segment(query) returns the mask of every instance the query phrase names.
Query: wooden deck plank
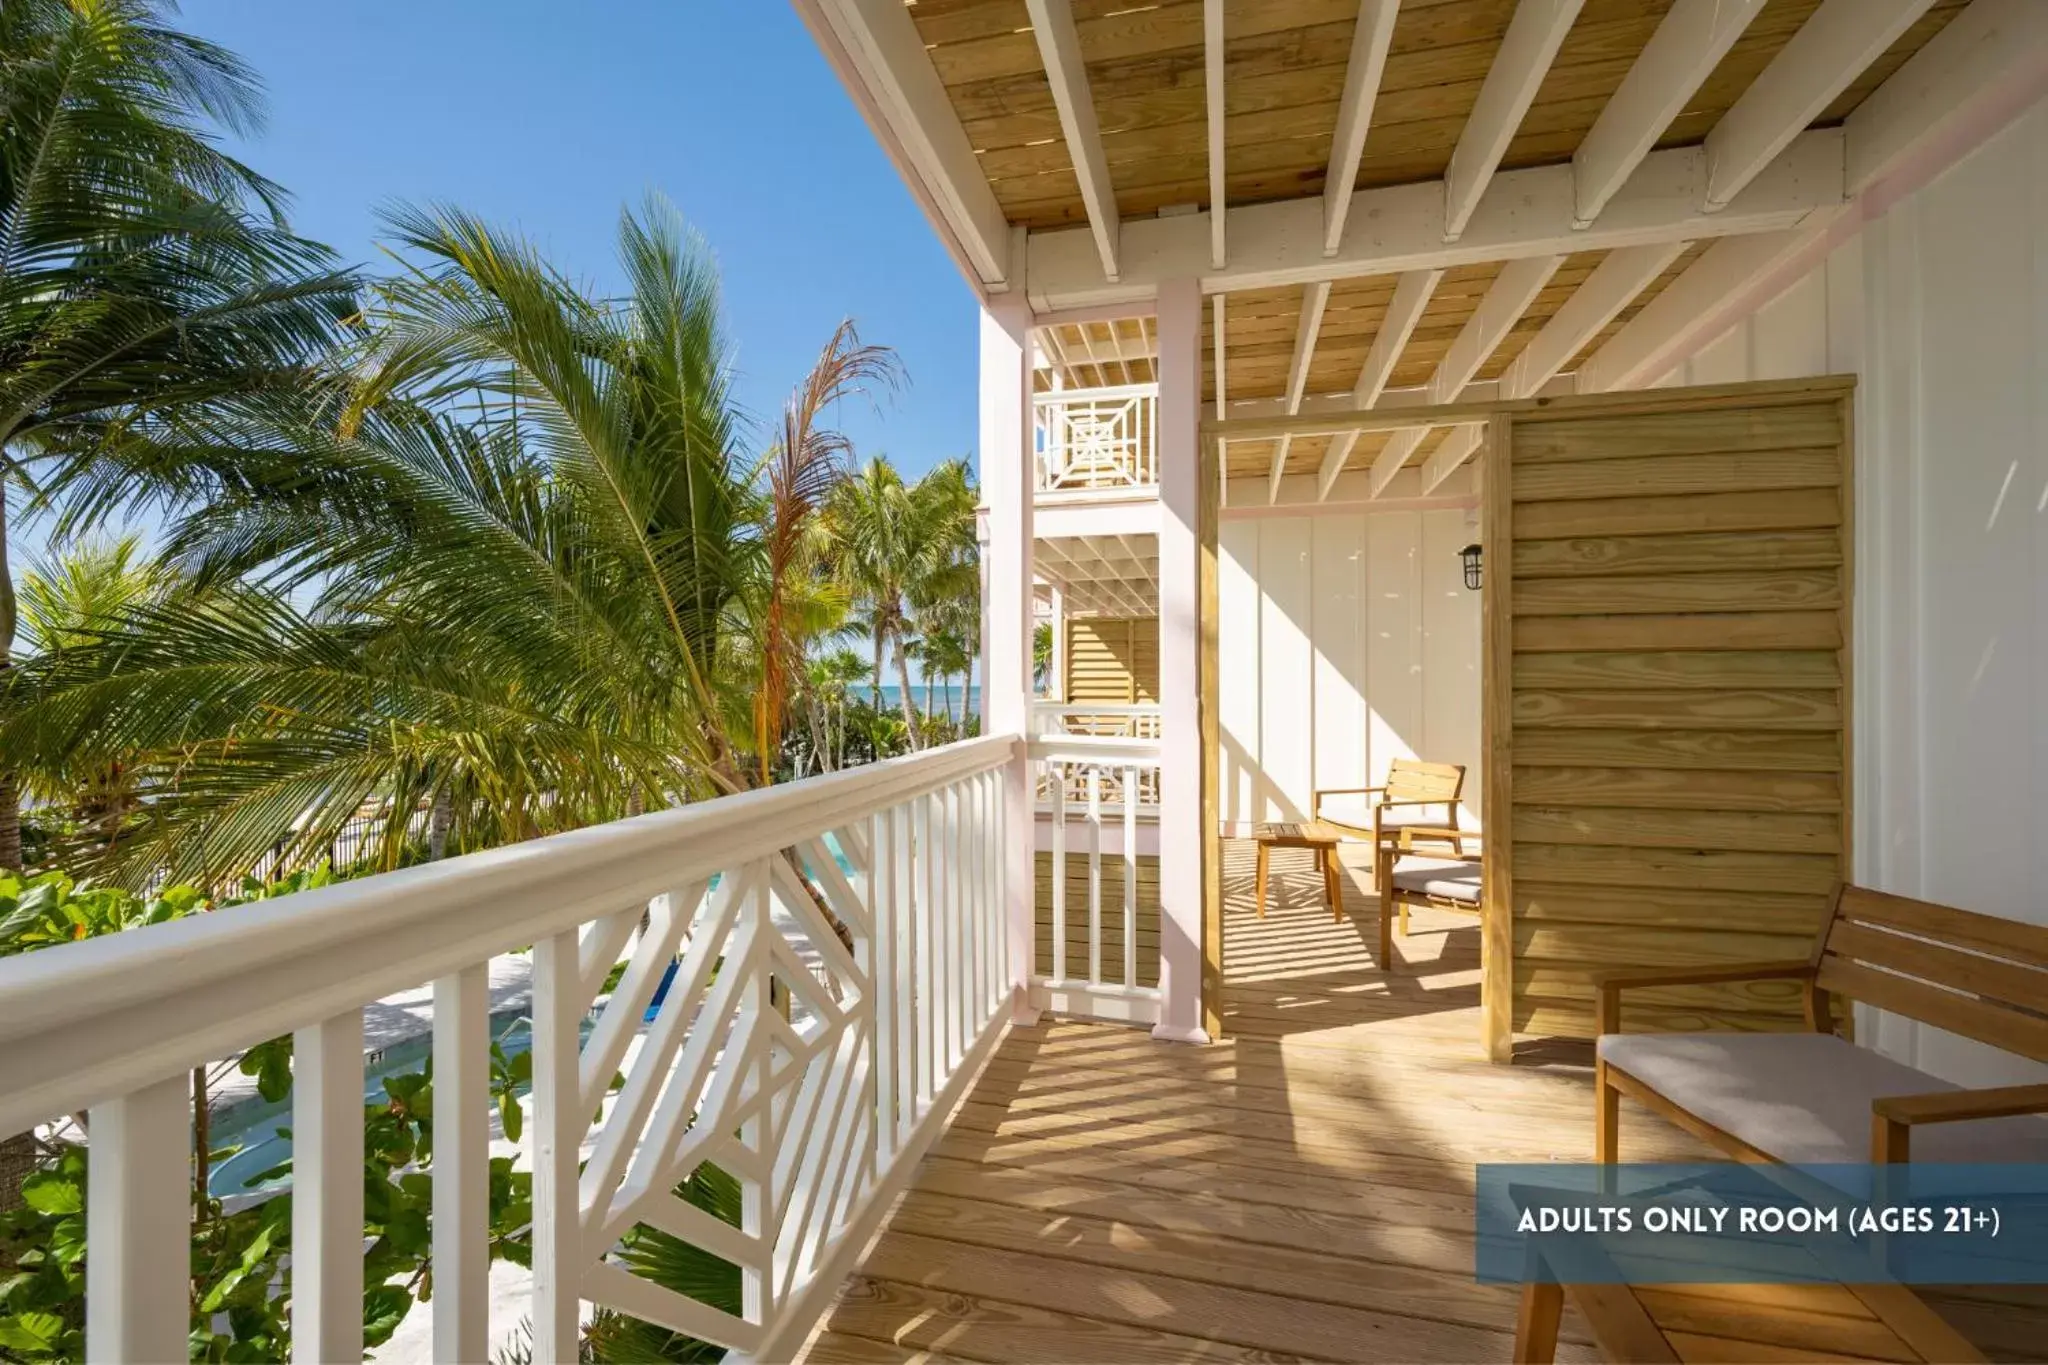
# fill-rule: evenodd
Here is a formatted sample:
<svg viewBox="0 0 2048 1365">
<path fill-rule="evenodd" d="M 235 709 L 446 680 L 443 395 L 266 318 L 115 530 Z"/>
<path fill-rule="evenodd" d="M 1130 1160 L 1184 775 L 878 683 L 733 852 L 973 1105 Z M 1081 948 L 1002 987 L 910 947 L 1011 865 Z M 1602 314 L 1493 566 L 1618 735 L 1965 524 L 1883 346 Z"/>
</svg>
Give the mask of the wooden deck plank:
<svg viewBox="0 0 2048 1365">
<path fill-rule="evenodd" d="M 1489 1064 L 1480 1045 L 1478 937 L 1471 917 L 1418 912 L 1391 975 L 1373 960 L 1377 915 L 1360 847 L 1344 846 L 1346 914 L 1336 921 L 1314 900 L 1308 869 L 1275 863 L 1284 888 L 1264 921 L 1251 916 L 1249 846 L 1225 846 L 1227 1040 L 1206 1049 L 1154 1042 L 1143 1030 L 1054 1019 L 1013 1033 L 998 1048 L 804 1358 L 821 1362 L 1002 1361 L 1508 1360 L 1518 1295 L 1472 1280 L 1473 1163 L 1490 1160 L 1591 1159 L 1590 1051 L 1581 1044 L 1526 1047 L 1513 1068 Z M 1687 1287 L 1657 1289 L 1688 1330 L 1678 1344 L 1686 1359 L 1892 1358 L 1897 1352 L 1852 1306 L 1804 1290 L 1790 1319 L 1770 1314 L 1773 1286 Z M 1996 1359 L 2021 1358 L 2046 1320 L 2023 1291 L 1963 1291 L 1926 1296 Z M 1710 1155 L 1690 1137 L 1638 1110 L 1623 1124 L 1624 1158 L 1682 1160 Z M 1558 1359 L 1596 1359 L 1586 1324 L 1567 1309 Z"/>
</svg>

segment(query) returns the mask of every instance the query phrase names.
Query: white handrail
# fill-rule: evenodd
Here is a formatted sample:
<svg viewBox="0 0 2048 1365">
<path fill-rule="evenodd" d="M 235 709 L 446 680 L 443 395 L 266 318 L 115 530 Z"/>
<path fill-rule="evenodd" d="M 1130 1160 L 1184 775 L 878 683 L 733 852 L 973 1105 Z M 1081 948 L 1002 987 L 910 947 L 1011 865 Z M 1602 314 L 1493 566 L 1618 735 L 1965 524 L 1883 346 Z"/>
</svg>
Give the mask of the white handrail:
<svg viewBox="0 0 2048 1365">
<path fill-rule="evenodd" d="M 1013 757 L 1017 739 L 993 735 L 799 782 L 682 807 L 0 960 L 0 1126 L 11 1131 L 232 1052 L 534 941 L 557 929 L 787 846 L 793 831 L 835 829 L 868 810 L 900 802 Z"/>
<path fill-rule="evenodd" d="M 434 1164 L 436 1358 L 487 1358 L 488 1249 L 474 1221 L 488 1216 L 477 1182 L 489 1159 L 486 1126 L 457 1116 L 486 1102 L 483 962 L 528 944 L 534 956 L 533 1089 L 525 1146 L 533 1180 L 533 1360 L 575 1360 L 581 1300 L 591 1300 L 757 1358 L 784 1359 L 808 1331 L 1004 1028 L 1030 967 L 1012 960 L 1003 879 L 1008 767 L 1023 757 L 1020 737 L 996 736 L 805 781 L 0 961 L 0 1121 L 8 1131 L 91 1106 L 87 1353 L 93 1359 L 180 1358 L 188 1325 L 187 1069 L 287 1031 L 295 1033 L 293 1242 L 295 1359 L 361 1359 L 363 1006 L 432 979 L 439 1127 Z M 627 1229 L 656 1225 L 741 1266 L 745 1306 L 736 1317 L 627 1273 L 608 1254 Z M 676 1198 L 672 1190 L 704 1161 L 722 1167 L 744 1190 L 741 1224 L 726 1224 Z"/>
</svg>

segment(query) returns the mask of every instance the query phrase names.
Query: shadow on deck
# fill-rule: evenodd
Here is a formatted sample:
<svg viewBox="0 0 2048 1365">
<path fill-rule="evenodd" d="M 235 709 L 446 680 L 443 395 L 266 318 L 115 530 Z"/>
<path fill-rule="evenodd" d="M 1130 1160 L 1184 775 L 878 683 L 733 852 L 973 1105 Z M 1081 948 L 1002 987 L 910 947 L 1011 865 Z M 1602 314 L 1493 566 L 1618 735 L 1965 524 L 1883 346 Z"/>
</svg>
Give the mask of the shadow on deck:
<svg viewBox="0 0 2048 1365">
<path fill-rule="evenodd" d="M 991 1061 L 804 1356 L 814 1363 L 959 1358 L 993 1363 L 1301 1359 L 1472 1362 L 1509 1360 L 1517 1294 L 1472 1280 L 1472 1164 L 1483 1162 L 1592 1159 L 1591 1052 L 1574 1044 L 1529 1049 L 1512 1069 L 1487 1064 L 1480 1047 L 1478 925 L 1472 917 L 1419 912 L 1391 975 L 1372 959 L 1377 909 L 1362 848 L 1346 846 L 1346 915 L 1333 923 L 1307 854 L 1276 854 L 1268 918 L 1252 915 L 1250 844 L 1226 844 L 1226 1041 L 1206 1049 L 1153 1042 L 1142 1030 L 1058 1021 L 1013 1033 Z M 2038 1360 L 2042 1319 L 1993 1299 L 1949 1298 L 1938 1306 L 1996 1357 Z M 1623 1123 L 1625 1160 L 1710 1155 L 1678 1130 L 1637 1111 Z M 1597 1359 L 1583 1326 L 1566 1314 L 1559 1360 Z M 1703 1319 L 1742 1309 L 1700 1290 Z M 1830 1349 L 1829 1323 L 1815 1322 L 1813 1349 Z"/>
</svg>

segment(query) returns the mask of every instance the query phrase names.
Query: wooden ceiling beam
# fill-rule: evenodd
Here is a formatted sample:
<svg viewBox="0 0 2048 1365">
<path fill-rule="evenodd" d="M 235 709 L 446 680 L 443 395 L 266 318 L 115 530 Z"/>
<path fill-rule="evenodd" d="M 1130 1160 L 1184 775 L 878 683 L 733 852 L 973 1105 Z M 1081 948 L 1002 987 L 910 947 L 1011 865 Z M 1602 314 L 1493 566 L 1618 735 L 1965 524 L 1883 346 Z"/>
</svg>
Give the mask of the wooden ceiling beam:
<svg viewBox="0 0 2048 1365">
<path fill-rule="evenodd" d="M 1118 280 L 1119 216 L 1070 0 L 1025 0 L 1045 70 L 1106 280 Z"/>
<path fill-rule="evenodd" d="M 1225 64 L 1226 48 L 1224 0 L 1204 0 L 1204 52 L 1208 174 L 1210 197 L 1211 266 L 1221 270 L 1227 261 L 1226 227 L 1227 215 Z"/>
<path fill-rule="evenodd" d="M 1676 0 L 1575 152 L 1572 163 L 1575 179 L 1575 226 L 1590 226 L 1649 154 L 1653 146 L 1760 11 L 1766 0 Z"/>
<path fill-rule="evenodd" d="M 1408 271 L 1400 277 L 1351 395 L 1354 407 L 1370 407 L 1379 401 L 1390 375 L 1443 275 L 1441 270 Z M 1345 467 L 1358 438 L 1358 432 L 1344 432 L 1333 438 L 1318 473 L 1317 502 L 1326 500 L 1337 479 Z"/>
<path fill-rule="evenodd" d="M 1665 241 L 1690 240 L 1785 229 L 1843 203 L 1843 131 L 1826 129 L 1804 132 L 1720 213 L 1705 214 L 1706 154 L 1699 146 L 1652 151 L 1588 229 L 1574 229 L 1574 178 L 1569 163 L 1499 172 L 1455 244 L 1443 241 L 1445 189 L 1441 180 L 1356 192 L 1338 255 L 1322 255 L 1322 203 L 1312 198 L 1240 206 L 1230 211 L 1230 262 L 1220 271 L 1210 264 L 1210 230 L 1201 213 L 1126 221 L 1121 229 L 1123 277 L 1115 284 L 1105 283 L 1089 229 L 1071 228 L 1029 233 L 1029 291 L 1037 312 L 1103 305 L 1143 305 L 1166 279 L 1196 277 L 1206 292 L 1248 290 Z"/>
<path fill-rule="evenodd" d="M 1432 398 L 1438 403 L 1452 403 L 1461 397 L 1464 388 L 1500 344 L 1563 261 L 1563 255 L 1513 261 L 1505 265 L 1437 367 L 1430 384 Z M 1378 497 L 1429 433 L 1429 427 L 1411 427 L 1394 432 L 1372 466 L 1368 482 L 1368 497 Z"/>
<path fill-rule="evenodd" d="M 1709 172 L 1705 206 L 1711 211 L 1728 202 L 1931 6 L 1934 0 L 1825 0 L 1772 60 L 1705 138 Z"/>
<path fill-rule="evenodd" d="M 1010 261 L 1010 228 L 909 10 L 898 0 L 793 0 L 803 20 L 927 215 L 943 231 L 970 284 L 1008 288 L 1013 270 L 1021 272 L 1024 261 Z"/>
<path fill-rule="evenodd" d="M 1386 61 L 1398 8 L 1398 0 L 1360 0 L 1327 172 L 1324 193 L 1323 255 L 1336 255 L 1341 242 Z"/>
<path fill-rule="evenodd" d="M 1446 172 L 1445 241 L 1456 241 L 1483 195 L 1583 5 L 1583 0 L 1523 0 L 1516 10 L 1457 143 Z"/>
<path fill-rule="evenodd" d="M 1302 305 L 1286 391 L 1287 412 L 1291 415 L 1298 411 L 1304 395 L 1307 379 L 1331 286 L 1326 281 L 1307 285 Z M 1276 443 L 1269 473 L 1268 486 L 1269 502 L 1277 500 L 1280 481 L 1284 474 L 1292 437 L 1282 436 Z"/>
</svg>

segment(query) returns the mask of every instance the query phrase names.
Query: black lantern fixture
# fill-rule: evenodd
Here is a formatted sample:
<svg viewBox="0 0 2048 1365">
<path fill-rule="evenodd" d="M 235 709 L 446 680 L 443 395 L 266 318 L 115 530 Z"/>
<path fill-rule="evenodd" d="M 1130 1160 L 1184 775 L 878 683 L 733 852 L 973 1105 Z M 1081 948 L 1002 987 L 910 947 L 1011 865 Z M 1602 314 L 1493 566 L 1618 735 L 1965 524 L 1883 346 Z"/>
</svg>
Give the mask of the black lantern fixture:
<svg viewBox="0 0 2048 1365">
<path fill-rule="evenodd" d="M 1470 590 L 1479 590 L 1482 583 L 1482 546 L 1476 542 L 1463 547 L 1460 553 L 1462 563 L 1464 584 Z"/>
</svg>

